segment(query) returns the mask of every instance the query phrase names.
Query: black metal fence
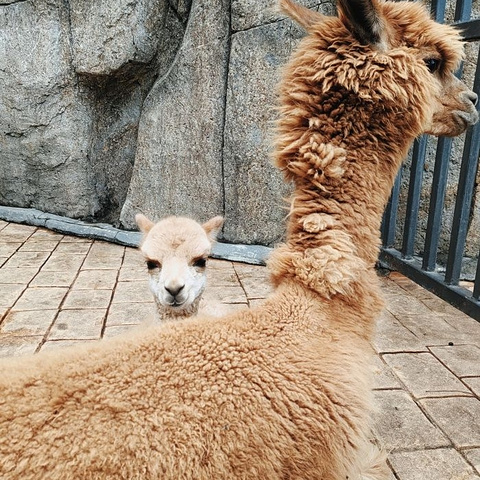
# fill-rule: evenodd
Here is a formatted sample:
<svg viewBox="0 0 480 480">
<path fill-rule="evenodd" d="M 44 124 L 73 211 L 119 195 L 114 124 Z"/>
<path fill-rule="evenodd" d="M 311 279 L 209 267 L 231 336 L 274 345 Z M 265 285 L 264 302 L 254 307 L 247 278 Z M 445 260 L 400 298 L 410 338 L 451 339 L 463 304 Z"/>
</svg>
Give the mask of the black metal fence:
<svg viewBox="0 0 480 480">
<path fill-rule="evenodd" d="M 423 252 L 416 242 L 419 213 L 427 148 L 430 138 L 425 135 L 415 141 L 411 155 L 410 174 L 402 238 L 398 240 L 397 228 L 400 192 L 402 181 L 402 171 L 397 178 L 383 218 L 380 262 L 387 267 L 397 270 L 474 318 L 480 322 L 480 252 L 477 260 L 476 271 L 473 283 L 473 291 L 459 285 L 471 211 L 474 200 L 476 178 L 479 160 L 480 142 L 480 123 L 467 131 L 463 145 L 463 150 L 447 257 L 443 265 L 438 264 L 439 237 L 442 229 L 449 165 L 452 154 L 452 138 L 440 138 L 437 143 L 431 187 L 427 222 L 424 234 Z M 458 0 L 456 4 L 453 23 L 461 29 L 465 40 L 469 42 L 480 41 L 480 19 L 471 21 L 472 9 L 472 0 Z M 433 0 L 432 5 L 432 14 L 437 21 L 442 22 L 446 19 L 447 0 Z M 473 90 L 480 96 L 480 48 L 474 78 Z M 462 68 L 457 75 L 462 76 Z"/>
</svg>

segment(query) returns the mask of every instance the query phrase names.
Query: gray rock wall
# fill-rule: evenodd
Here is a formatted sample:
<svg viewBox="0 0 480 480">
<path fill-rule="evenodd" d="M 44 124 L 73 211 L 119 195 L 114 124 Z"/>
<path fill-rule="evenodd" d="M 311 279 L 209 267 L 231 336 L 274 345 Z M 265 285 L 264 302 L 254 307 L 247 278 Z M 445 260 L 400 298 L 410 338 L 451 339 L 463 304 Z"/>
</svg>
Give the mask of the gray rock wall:
<svg viewBox="0 0 480 480">
<path fill-rule="evenodd" d="M 289 187 L 270 161 L 272 123 L 275 118 L 275 90 L 280 70 L 304 32 L 276 12 L 276 0 L 111 0 L 102 3 L 97 0 L 0 0 L 0 204 L 37 209 L 84 220 L 107 222 L 134 229 L 134 215 L 140 211 L 156 219 L 168 214 L 190 215 L 202 220 L 220 213 L 226 217 L 222 241 L 236 243 L 272 245 L 283 238 Z M 446 221 L 440 244 L 446 250 L 462 148 L 457 146 L 451 164 L 451 180 L 445 205 Z M 430 154 L 426 168 L 417 250 L 422 250 L 433 158 Z M 478 255 L 480 215 L 478 198 L 473 206 L 467 254 Z M 304 0 L 300 3 L 328 14 L 334 14 L 334 0 Z M 474 50 L 468 57 L 477 58 Z"/>
</svg>

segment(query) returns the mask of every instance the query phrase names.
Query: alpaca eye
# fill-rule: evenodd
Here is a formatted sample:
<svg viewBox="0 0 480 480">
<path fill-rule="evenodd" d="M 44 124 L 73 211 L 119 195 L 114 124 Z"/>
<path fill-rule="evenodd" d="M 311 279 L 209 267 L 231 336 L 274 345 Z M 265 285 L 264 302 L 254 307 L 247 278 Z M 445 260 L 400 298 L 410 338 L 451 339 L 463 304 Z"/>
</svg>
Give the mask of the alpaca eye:
<svg viewBox="0 0 480 480">
<path fill-rule="evenodd" d="M 194 267 L 200 268 L 204 268 L 206 265 L 206 259 L 204 258 L 200 258 L 196 260 L 195 260 L 193 264 Z"/>
<path fill-rule="evenodd" d="M 441 63 L 439 59 L 431 58 L 429 58 L 424 60 L 425 64 L 431 73 L 435 73 L 439 68 Z"/>
<path fill-rule="evenodd" d="M 161 268 L 161 264 L 157 261 L 151 260 L 147 260 L 147 262 L 146 262 L 148 270 L 160 269 Z"/>
</svg>

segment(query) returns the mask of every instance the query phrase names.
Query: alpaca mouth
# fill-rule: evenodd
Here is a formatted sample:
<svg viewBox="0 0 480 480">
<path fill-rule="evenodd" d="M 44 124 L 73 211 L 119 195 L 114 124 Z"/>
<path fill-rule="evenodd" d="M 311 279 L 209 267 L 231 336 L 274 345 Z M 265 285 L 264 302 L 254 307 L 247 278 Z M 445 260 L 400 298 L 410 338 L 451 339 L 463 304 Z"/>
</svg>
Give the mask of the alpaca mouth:
<svg viewBox="0 0 480 480">
<path fill-rule="evenodd" d="M 464 111 L 456 111 L 454 114 L 458 124 L 459 124 L 465 129 L 472 125 L 476 124 L 479 118 L 479 114 L 478 113 L 475 109 L 471 109 L 473 110 L 468 112 Z"/>
</svg>

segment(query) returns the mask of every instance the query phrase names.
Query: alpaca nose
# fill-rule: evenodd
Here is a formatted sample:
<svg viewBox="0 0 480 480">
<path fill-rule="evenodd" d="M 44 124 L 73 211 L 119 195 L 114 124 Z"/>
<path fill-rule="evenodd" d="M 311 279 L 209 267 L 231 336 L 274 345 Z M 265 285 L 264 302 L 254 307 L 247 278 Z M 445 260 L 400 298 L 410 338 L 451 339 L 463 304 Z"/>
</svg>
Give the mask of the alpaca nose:
<svg viewBox="0 0 480 480">
<path fill-rule="evenodd" d="M 468 91 L 467 94 L 467 98 L 472 102 L 474 106 L 476 106 L 478 101 L 478 96 L 475 92 L 471 91 Z"/>
<path fill-rule="evenodd" d="M 172 285 L 168 287 L 166 286 L 165 285 L 165 290 L 173 297 L 175 298 L 183 289 L 184 287 L 184 285 Z"/>
</svg>

